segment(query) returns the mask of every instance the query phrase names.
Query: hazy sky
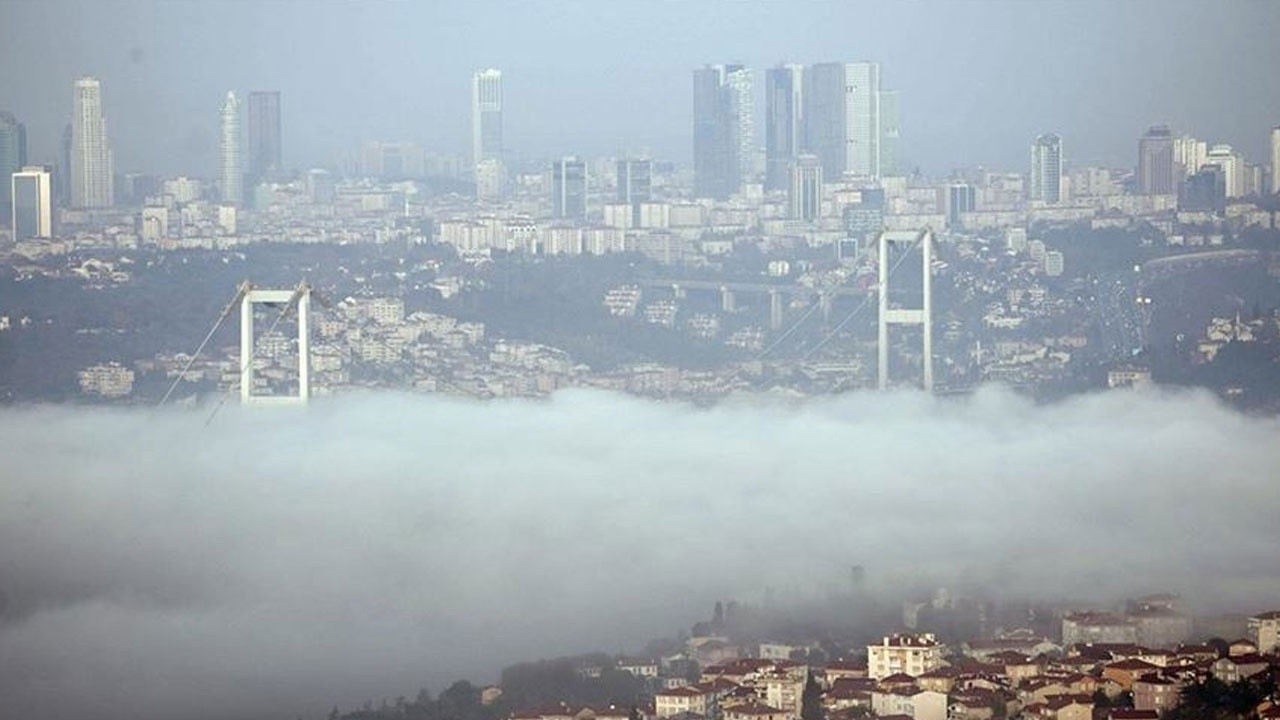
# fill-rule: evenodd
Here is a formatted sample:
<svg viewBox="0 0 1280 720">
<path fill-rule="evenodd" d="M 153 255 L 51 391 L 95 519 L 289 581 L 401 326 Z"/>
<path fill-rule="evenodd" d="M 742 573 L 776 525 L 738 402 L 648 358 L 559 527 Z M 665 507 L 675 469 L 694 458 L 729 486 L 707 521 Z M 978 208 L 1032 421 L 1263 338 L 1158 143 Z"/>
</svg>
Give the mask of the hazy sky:
<svg viewBox="0 0 1280 720">
<path fill-rule="evenodd" d="M 1276 73 L 1280 3 L 1155 1 L 931 2 L 675 2 L 631 1 L 394 3 L 372 2 L 17 2 L 0 2 L 0 105 L 28 123 L 34 160 L 51 161 L 70 111 L 72 78 L 89 73 L 101 77 L 117 169 L 214 174 L 218 104 L 227 90 L 277 89 L 283 92 L 286 164 L 297 166 L 331 162 L 365 139 L 413 140 L 444 151 L 467 152 L 470 72 L 491 65 L 505 73 L 507 146 L 530 157 L 640 150 L 684 162 L 691 152 L 691 69 L 706 62 L 741 61 L 758 70 L 781 61 L 879 60 L 884 85 L 902 91 L 904 156 L 932 173 L 975 162 L 1023 170 L 1031 137 L 1049 129 L 1063 134 L 1068 159 L 1134 164 L 1137 138 L 1149 124 L 1164 122 L 1212 141 L 1231 142 L 1261 163 L 1268 130 L 1280 122 L 1280 73 Z"/>
<path fill-rule="evenodd" d="M 626 651 L 706 617 L 715 598 L 759 599 L 765 586 L 819 590 L 847 579 L 849 566 L 862 563 L 875 590 L 915 582 L 988 584 L 1014 596 L 1109 600 L 1164 590 L 1181 593 L 1195 611 L 1273 610 L 1280 588 L 1277 420 L 1238 415 L 1204 393 L 1112 392 L 1042 406 L 992 387 L 970 397 L 944 401 L 916 393 L 864 393 L 794 404 L 743 398 L 707 410 L 599 392 L 565 391 L 546 401 L 476 401 L 391 393 L 316 400 L 305 411 L 226 408 L 207 429 L 202 411 L 57 407 L 0 408 L 0 602 L 0 717 L 118 720 L 322 716 L 333 705 L 414 693 L 424 682 L 437 692 L 459 676 L 489 683 L 506 663 L 590 650 Z"/>
</svg>

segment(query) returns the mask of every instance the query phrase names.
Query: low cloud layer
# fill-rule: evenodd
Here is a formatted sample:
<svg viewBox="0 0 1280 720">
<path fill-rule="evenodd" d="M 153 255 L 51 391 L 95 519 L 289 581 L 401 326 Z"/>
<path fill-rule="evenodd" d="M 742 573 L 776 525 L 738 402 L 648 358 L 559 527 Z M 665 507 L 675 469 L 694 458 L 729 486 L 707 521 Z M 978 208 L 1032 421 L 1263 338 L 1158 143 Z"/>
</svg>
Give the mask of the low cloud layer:
<svg viewBox="0 0 1280 720">
<path fill-rule="evenodd" d="M 1203 394 L 1111 393 L 1043 406 L 992 388 L 960 401 L 909 394 L 865 394 L 794 404 L 753 398 L 705 410 L 596 392 L 565 392 L 548 401 L 477 402 L 392 394 L 330 398 L 301 409 L 224 410 L 207 429 L 199 411 L 36 407 L 0 410 L 0 604 L 0 717 L 179 718 L 318 715 L 332 705 L 412 692 L 459 677 L 488 681 L 502 664 L 591 648 L 619 652 L 705 616 L 713 598 L 748 595 L 766 586 L 818 587 L 862 563 L 874 582 L 991 582 L 1013 595 L 1098 598 L 1169 589 L 1203 610 L 1248 610 L 1280 604 L 1280 447 L 1277 420 L 1243 417 Z"/>
</svg>

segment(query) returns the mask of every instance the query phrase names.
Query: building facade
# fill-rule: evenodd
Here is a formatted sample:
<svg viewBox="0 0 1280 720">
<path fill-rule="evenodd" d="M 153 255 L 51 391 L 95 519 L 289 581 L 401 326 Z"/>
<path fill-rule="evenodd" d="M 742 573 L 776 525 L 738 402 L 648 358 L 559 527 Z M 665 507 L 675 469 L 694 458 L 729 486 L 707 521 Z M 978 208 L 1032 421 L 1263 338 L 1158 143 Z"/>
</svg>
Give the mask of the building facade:
<svg viewBox="0 0 1280 720">
<path fill-rule="evenodd" d="M 28 166 L 11 175 L 11 181 L 8 185 L 11 201 L 13 237 L 14 241 L 32 238 L 51 238 L 53 234 L 53 193 L 51 172 L 48 168 Z"/>
<path fill-rule="evenodd" d="M 98 208 L 111 207 L 113 200 L 113 179 L 112 158 L 107 137 L 106 120 L 103 114 L 101 85 L 98 79 L 91 77 L 85 77 L 75 80 L 73 102 L 70 193 L 72 206 L 79 208 Z"/>
<path fill-rule="evenodd" d="M 880 112 L 880 71 L 878 62 L 822 63 L 806 67 L 804 75 L 804 120 L 806 149 L 820 158 L 826 178 L 834 180 L 849 177 L 876 180 L 880 175 L 880 143 L 881 135 Z"/>
<path fill-rule="evenodd" d="M 222 106 L 220 116 L 221 126 L 220 163 L 221 185 L 221 198 L 223 203 L 238 205 L 243 201 L 243 171 L 240 120 L 240 103 L 233 92 L 228 92 Z"/>
<path fill-rule="evenodd" d="M 11 204 L 11 190 L 9 178 L 27 165 L 25 127 L 11 113 L 0 111 L 0 180 L 0 204 L 1 212 L 8 212 Z"/>
<path fill-rule="evenodd" d="M 1167 126 L 1154 126 L 1139 140 L 1138 189 L 1142 195 L 1170 195 L 1176 192 L 1174 152 L 1174 140 L 1172 134 Z"/>
<path fill-rule="evenodd" d="M 552 216 L 559 219 L 585 220 L 587 205 L 587 175 L 585 162 L 575 157 L 566 157 L 554 162 L 552 166 Z"/>
<path fill-rule="evenodd" d="M 822 203 L 823 168 L 816 155 L 806 154 L 798 157 L 794 162 L 791 169 L 790 206 L 790 217 L 794 219 L 812 222 L 821 217 Z"/>
<path fill-rule="evenodd" d="M 249 93 L 247 99 L 248 150 L 247 157 L 248 165 L 247 174 L 252 185 L 279 177 L 283 172 L 281 107 L 281 93 L 277 91 L 255 91 Z"/>
<path fill-rule="evenodd" d="M 765 185 L 766 190 L 782 190 L 789 189 L 791 166 L 803 148 L 803 66 L 794 64 L 783 64 L 765 71 L 765 150 L 766 154 Z"/>
<path fill-rule="evenodd" d="M 1028 197 L 1029 201 L 1056 204 L 1063 201 L 1062 188 L 1062 178 L 1063 158 L 1061 137 L 1056 134 L 1048 133 L 1038 136 L 1031 147 L 1031 161 Z"/>
<path fill-rule="evenodd" d="M 754 149 L 754 127 L 751 72 L 741 64 L 707 66 L 693 71 L 693 122 L 694 186 L 695 196 L 724 199 L 739 191 L 750 174 Z"/>
<path fill-rule="evenodd" d="M 917 635 L 893 635 L 885 637 L 878 645 L 868 645 L 868 676 L 877 680 L 899 673 L 917 677 L 942 665 L 943 647 L 933 634 L 925 633 Z"/>
</svg>

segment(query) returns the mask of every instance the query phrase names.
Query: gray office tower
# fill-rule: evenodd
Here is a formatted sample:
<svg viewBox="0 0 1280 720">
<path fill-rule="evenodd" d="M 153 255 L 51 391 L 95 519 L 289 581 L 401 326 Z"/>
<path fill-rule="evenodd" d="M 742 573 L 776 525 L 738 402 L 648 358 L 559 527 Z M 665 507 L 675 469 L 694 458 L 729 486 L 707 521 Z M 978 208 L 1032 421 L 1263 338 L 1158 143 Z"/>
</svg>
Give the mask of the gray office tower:
<svg viewBox="0 0 1280 720">
<path fill-rule="evenodd" d="M 820 63 L 805 68 L 803 89 L 804 103 L 803 116 L 806 150 L 820 157 L 825 177 L 835 182 L 846 177 L 875 181 L 881 174 L 880 76 L 878 62 Z"/>
<path fill-rule="evenodd" d="M 252 91 L 247 96 L 247 137 L 248 151 L 245 164 L 246 174 L 251 187 L 265 180 L 277 179 L 283 174 L 281 116 L 281 95 L 279 91 Z"/>
<path fill-rule="evenodd" d="M 694 189 L 697 196 L 725 200 L 740 189 L 751 168 L 751 154 L 754 144 L 752 85 L 750 71 L 741 65 L 714 65 L 693 71 L 693 119 Z"/>
<path fill-rule="evenodd" d="M 803 126 L 803 67 L 799 65 L 786 64 L 765 70 L 766 134 L 765 143 L 766 147 L 765 190 L 784 190 L 790 187 L 791 167 L 804 147 Z"/>
<path fill-rule="evenodd" d="M 562 219 L 584 220 L 586 216 L 587 195 L 585 162 L 575 157 L 566 157 L 554 162 L 552 169 L 552 213 L 555 218 Z"/>
<path fill-rule="evenodd" d="M 1139 141 L 1138 183 L 1140 195 L 1170 195 L 1176 193 L 1174 153 L 1174 139 L 1168 126 L 1152 126 Z"/>
<path fill-rule="evenodd" d="M 0 212 L 7 220 L 11 209 L 12 192 L 10 178 L 27 164 L 25 128 L 11 113 L 0 111 L 0 202 L 4 203 Z"/>
<path fill-rule="evenodd" d="M 638 227 L 640 218 L 640 204 L 652 201 L 652 160 L 641 160 L 625 159 L 617 161 L 617 202 L 629 204 L 632 210 L 632 227 Z"/>
</svg>

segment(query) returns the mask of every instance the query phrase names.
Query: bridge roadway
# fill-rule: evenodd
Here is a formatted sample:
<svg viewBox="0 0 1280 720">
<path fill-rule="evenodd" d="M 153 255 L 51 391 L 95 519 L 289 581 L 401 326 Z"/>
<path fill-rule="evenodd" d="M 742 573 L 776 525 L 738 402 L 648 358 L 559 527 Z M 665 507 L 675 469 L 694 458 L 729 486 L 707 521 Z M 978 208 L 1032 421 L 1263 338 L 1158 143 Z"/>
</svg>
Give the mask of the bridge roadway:
<svg viewBox="0 0 1280 720">
<path fill-rule="evenodd" d="M 767 293 L 782 293 L 791 295 L 817 294 L 843 296 L 863 296 L 871 290 L 863 290 L 853 286 L 843 285 L 833 288 L 822 289 L 796 284 L 777 284 L 731 281 L 727 282 L 719 281 L 656 278 L 644 278 L 634 282 L 645 287 L 662 287 L 672 289 L 678 293 L 682 290 L 692 290 Z"/>
</svg>

